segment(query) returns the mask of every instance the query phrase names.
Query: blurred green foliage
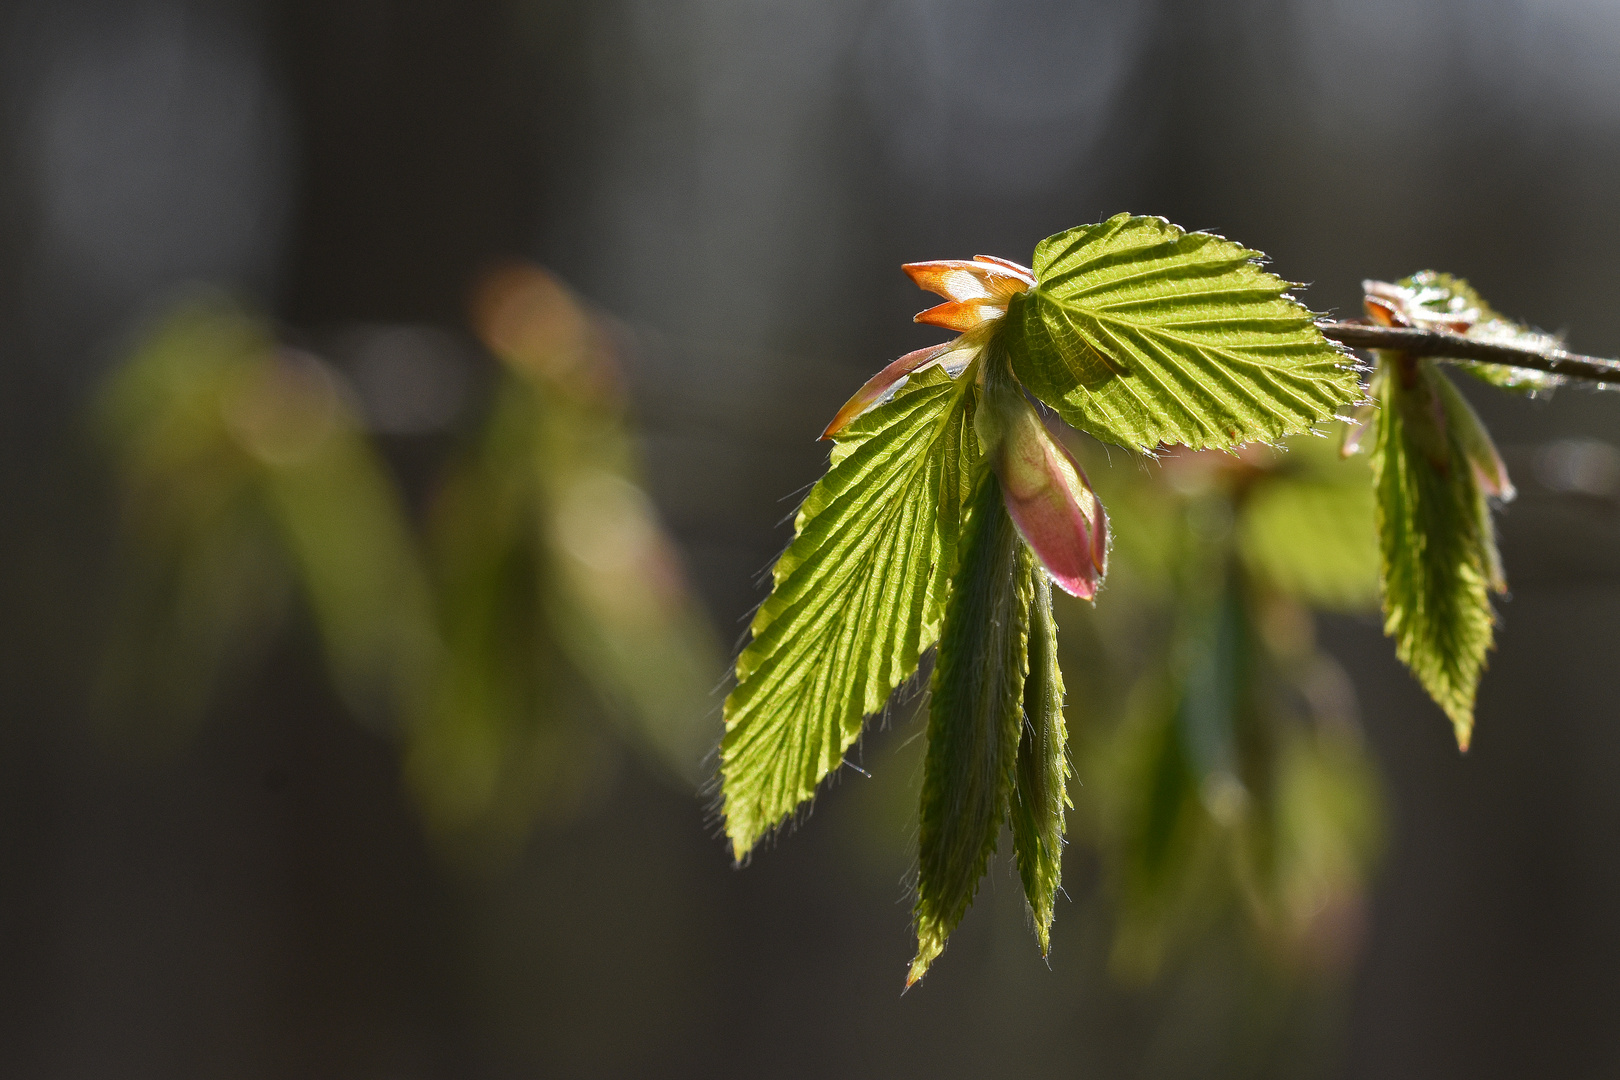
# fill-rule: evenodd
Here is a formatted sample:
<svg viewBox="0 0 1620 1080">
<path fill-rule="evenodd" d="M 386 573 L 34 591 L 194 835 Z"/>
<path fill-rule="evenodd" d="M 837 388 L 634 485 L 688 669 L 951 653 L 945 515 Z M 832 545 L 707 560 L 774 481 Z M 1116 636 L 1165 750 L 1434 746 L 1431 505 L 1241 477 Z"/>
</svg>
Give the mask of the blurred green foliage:
<svg viewBox="0 0 1620 1080">
<path fill-rule="evenodd" d="M 279 346 L 265 323 L 221 295 L 193 295 L 164 315 L 110 382 L 97 413 L 122 493 L 117 615 L 99 694 L 105 710 L 132 731 L 183 735 L 201 718 L 222 679 L 252 661 L 296 609 L 308 612 L 336 691 L 357 716 L 395 737 L 431 827 L 449 836 L 503 846 L 520 839 L 535 817 L 569 808 L 597 775 L 605 744 L 591 714 L 601 712 L 673 777 L 694 787 L 701 777 L 722 663 L 718 647 L 640 481 L 607 331 L 557 281 L 535 268 L 512 267 L 488 278 L 479 295 L 476 327 L 499 364 L 487 418 L 438 483 L 421 528 L 411 519 L 340 374 L 311 354 Z"/>
<path fill-rule="evenodd" d="M 109 445 L 122 492 L 121 573 L 111 659 L 101 683 L 101 701 L 117 711 L 137 710 L 172 734 L 185 731 L 200 716 L 220 677 L 260 648 L 279 625 L 294 594 L 303 601 L 317 628 L 334 685 L 356 713 L 381 724 L 394 706 L 421 696 L 436 664 L 438 649 L 425 575 L 397 493 L 333 370 L 307 353 L 276 347 L 266 326 L 221 296 L 197 295 L 182 301 L 161 321 L 112 380 L 99 405 L 99 425 Z"/>
<path fill-rule="evenodd" d="M 1100 447 L 1080 447 L 1113 518 L 1117 540 L 1105 604 L 1064 604 L 1064 649 L 1071 674 L 1068 715 L 1083 798 L 1076 798 L 1075 841 L 1097 848 L 1117 911 L 1114 966 L 1130 978 L 1152 977 L 1169 956 L 1238 911 L 1262 950 L 1291 970 L 1339 967 L 1354 955 L 1367 883 L 1383 835 L 1381 789 L 1357 728 L 1353 690 L 1343 670 L 1315 644 L 1313 611 L 1376 611 L 1377 565 L 1370 483 L 1363 460 L 1343 460 L 1327 439 L 1300 435 L 1277 449 L 1168 454 L 1152 465 L 1106 468 Z"/>
</svg>

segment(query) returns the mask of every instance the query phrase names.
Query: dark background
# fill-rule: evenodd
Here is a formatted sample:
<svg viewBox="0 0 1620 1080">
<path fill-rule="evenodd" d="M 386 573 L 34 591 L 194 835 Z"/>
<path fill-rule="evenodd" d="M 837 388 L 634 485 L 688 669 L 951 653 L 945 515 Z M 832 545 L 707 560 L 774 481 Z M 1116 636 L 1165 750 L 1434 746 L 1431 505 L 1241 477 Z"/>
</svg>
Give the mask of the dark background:
<svg viewBox="0 0 1620 1080">
<path fill-rule="evenodd" d="M 256 298 L 295 340 L 332 341 L 353 326 L 462 323 L 469 284 L 492 259 L 523 255 L 551 267 L 630 329 L 628 365 L 654 491 L 726 636 L 758 599 L 753 576 L 784 543 L 782 498 L 816 476 L 823 419 L 878 365 L 935 337 L 905 320 L 925 302 L 895 268 L 906 259 L 1027 254 L 1043 235 L 1127 209 L 1222 232 L 1267 252 L 1316 307 L 1354 312 L 1360 281 L 1432 266 L 1465 274 L 1500 308 L 1569 335 L 1577 350 L 1620 355 L 1613 263 L 1620 240 L 1620 7 L 1597 0 L 1263 0 L 1133 3 L 960 0 L 222 1 L 11 0 L 0 19 L 0 566 L 0 1072 L 19 1077 L 962 1076 L 1019 1072 L 1092 1076 L 1590 1077 L 1619 1073 L 1620 742 L 1613 677 L 1620 655 L 1615 471 L 1559 472 L 1559 445 L 1611 460 L 1620 401 L 1577 390 L 1538 404 L 1474 394 L 1524 492 L 1502 521 L 1512 593 L 1467 759 L 1368 619 L 1333 622 L 1325 640 L 1356 677 L 1365 725 L 1392 792 L 1393 840 L 1376 887 L 1363 961 L 1343 985 L 1263 987 L 1216 941 L 1151 989 L 1120 986 L 1102 971 L 1109 923 L 1085 852 L 1073 850 L 1049 969 L 1029 943 L 1014 877 L 1001 867 L 928 983 L 900 997 L 907 946 L 907 720 L 865 743 L 870 782 L 851 773 L 794 836 L 733 871 L 698 798 L 667 786 L 629 755 L 573 819 L 545 824 L 514 869 L 453 871 L 427 849 L 389 742 L 351 721 L 325 685 L 308 631 L 288 634 L 265 665 L 233 683 L 193 744 L 163 756 L 108 748 L 87 721 L 86 689 L 107 607 L 108 480 L 82 420 L 88 397 L 152 307 L 185 281 L 223 282 Z M 408 490 L 415 492 L 451 442 L 446 432 L 384 438 Z"/>
</svg>

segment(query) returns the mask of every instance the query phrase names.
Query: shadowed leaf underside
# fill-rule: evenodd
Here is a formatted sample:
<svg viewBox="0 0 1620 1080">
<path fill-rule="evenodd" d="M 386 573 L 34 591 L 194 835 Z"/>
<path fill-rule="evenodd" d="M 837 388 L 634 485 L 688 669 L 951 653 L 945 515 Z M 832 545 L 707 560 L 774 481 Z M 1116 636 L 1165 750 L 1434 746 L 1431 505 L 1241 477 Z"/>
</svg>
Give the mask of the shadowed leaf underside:
<svg viewBox="0 0 1620 1080">
<path fill-rule="evenodd" d="M 1011 825 L 1017 864 L 1043 955 L 1049 951 L 1049 933 L 1061 876 L 1061 862 L 1066 808 L 1071 805 L 1065 784 L 1070 773 L 1066 728 L 1063 714 L 1064 684 L 1058 662 L 1056 630 L 1051 603 L 1051 585 L 1044 574 L 1036 573 L 1029 620 L 1028 668 L 1023 697 L 1023 726 L 1016 757 L 1014 793 L 1011 804 Z"/>
<path fill-rule="evenodd" d="M 907 978 L 908 986 L 922 977 L 970 905 L 1008 812 L 1022 722 L 1029 622 L 1035 562 L 1004 508 L 1000 486 L 993 473 L 985 470 L 973 497 L 932 680 L 919 835 L 919 873 L 915 913 L 918 950 Z"/>
</svg>

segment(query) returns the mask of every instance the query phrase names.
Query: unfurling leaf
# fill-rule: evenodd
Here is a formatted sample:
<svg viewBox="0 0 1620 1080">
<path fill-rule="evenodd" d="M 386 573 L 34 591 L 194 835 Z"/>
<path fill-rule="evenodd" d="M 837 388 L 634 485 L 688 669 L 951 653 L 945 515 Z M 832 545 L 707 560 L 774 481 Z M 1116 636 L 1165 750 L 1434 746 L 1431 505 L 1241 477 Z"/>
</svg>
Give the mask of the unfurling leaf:
<svg viewBox="0 0 1620 1080">
<path fill-rule="evenodd" d="M 1363 282 L 1370 312 L 1381 324 L 1443 330 L 1482 341 L 1545 352 L 1564 348 L 1562 339 L 1501 317 L 1464 279 L 1433 271 L 1422 271 L 1393 284 L 1374 281 Z M 1561 376 L 1535 369 L 1473 361 L 1458 361 L 1455 365 L 1477 378 L 1501 389 L 1530 394 L 1551 390 L 1564 381 Z"/>
<path fill-rule="evenodd" d="M 965 483 L 979 456 L 972 425 L 971 377 L 955 380 L 935 366 L 917 374 L 893 400 L 852 422 L 837 439 L 828 473 L 813 488 L 797 516 L 795 540 L 773 569 L 774 589 L 752 622 L 752 640 L 737 662 L 738 684 L 726 701 L 721 763 L 726 831 L 738 859 L 747 854 L 763 835 L 811 797 L 859 734 L 864 717 L 881 709 L 895 688 L 914 673 L 920 654 L 937 640 L 947 581 L 954 565 Z"/>
<path fill-rule="evenodd" d="M 1505 589 L 1486 492 L 1481 483 L 1481 461 L 1500 463 L 1480 422 L 1433 361 L 1396 354 L 1382 354 L 1372 391 L 1382 408 L 1371 458 L 1375 482 L 1386 634 L 1394 638 L 1397 654 L 1451 719 L 1460 748 L 1466 749 L 1471 738 L 1475 692 L 1493 639 L 1494 616 L 1488 593 Z M 1502 472 L 1493 481 L 1503 490 L 1511 490 Z"/>
<path fill-rule="evenodd" d="M 1021 728 L 1034 560 L 1004 509 L 1000 486 L 993 472 L 984 469 L 973 496 L 932 679 L 919 832 L 919 873 L 915 909 L 917 952 L 906 981 L 910 986 L 923 976 L 970 905 L 1008 811 Z"/>
<path fill-rule="evenodd" d="M 1056 627 L 1052 614 L 1050 585 L 1043 575 L 1036 573 L 1029 619 L 1028 671 L 1023 696 L 1024 721 L 1016 758 L 1014 790 L 1010 811 L 1015 855 L 1043 955 L 1049 952 L 1049 935 L 1061 873 L 1061 864 L 1066 808 L 1070 806 L 1066 783 L 1070 774 L 1066 727 L 1063 713 L 1064 685 L 1058 662 Z"/>
<path fill-rule="evenodd" d="M 1034 252 L 1035 287 L 1010 299 L 1006 321 L 1013 370 L 1024 384 L 1072 425 L 1104 441 L 1145 449 L 1164 443 L 1223 449 L 1250 441 L 1274 441 L 1333 417 L 1361 398 L 1355 360 L 1321 336 L 1310 312 L 1287 295 L 1289 283 L 1260 269 L 1258 253 L 1208 233 L 1188 233 L 1162 219 L 1121 214 L 1102 223 L 1061 233 L 1043 241 Z"/>
</svg>

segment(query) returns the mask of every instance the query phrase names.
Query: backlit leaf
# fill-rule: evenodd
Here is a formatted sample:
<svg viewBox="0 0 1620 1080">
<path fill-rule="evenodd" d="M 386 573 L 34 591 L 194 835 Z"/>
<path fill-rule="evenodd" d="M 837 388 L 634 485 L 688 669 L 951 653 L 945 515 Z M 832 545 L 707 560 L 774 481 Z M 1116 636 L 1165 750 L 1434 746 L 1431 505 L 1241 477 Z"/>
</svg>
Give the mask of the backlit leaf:
<svg viewBox="0 0 1620 1080">
<path fill-rule="evenodd" d="M 859 417 L 839 434 L 828 473 L 814 487 L 797 515 L 795 540 L 773 569 L 774 589 L 752 622 L 752 640 L 737 661 L 737 686 L 726 700 L 721 765 L 726 830 L 738 858 L 810 797 L 860 733 L 864 717 L 881 709 L 895 688 L 914 673 L 920 654 L 938 638 L 945 588 L 954 564 L 965 482 L 979 455 L 972 424 L 971 374 L 956 381 L 940 369 L 928 369 L 914 377 L 891 401 Z"/>
<path fill-rule="evenodd" d="M 1034 253 L 1037 286 L 1012 298 L 1006 316 L 1015 373 L 1028 388 L 1074 426 L 1106 441 L 1137 448 L 1179 443 L 1195 448 L 1225 448 L 1252 441 L 1273 441 L 1333 417 L 1361 398 L 1354 359 L 1321 336 L 1310 312 L 1286 294 L 1290 284 L 1260 268 L 1259 253 L 1208 233 L 1188 233 L 1162 219 L 1122 214 L 1096 225 L 1074 229 L 1043 240 Z"/>
<path fill-rule="evenodd" d="M 1066 808 L 1071 805 L 1065 784 L 1070 773 L 1065 720 L 1063 715 L 1064 685 L 1058 662 L 1056 630 L 1051 604 L 1051 585 L 1045 574 L 1036 573 L 1029 619 L 1028 673 L 1024 687 L 1022 731 L 1017 752 L 1011 819 L 1015 855 L 1043 955 L 1049 951 L 1049 932 L 1061 876 L 1061 862 Z"/>
<path fill-rule="evenodd" d="M 1402 316 L 1415 327 L 1445 329 L 1478 340 L 1545 352 L 1564 348 L 1561 338 L 1509 320 L 1494 310 L 1466 280 L 1443 272 L 1420 271 L 1391 286 L 1381 282 L 1369 283 L 1369 292 L 1396 305 Z M 1496 387 L 1527 394 L 1548 391 L 1565 381 L 1560 376 L 1535 369 L 1472 361 L 1457 361 L 1455 366 Z"/>
<path fill-rule="evenodd" d="M 999 483 L 986 468 L 975 491 L 952 587 L 932 680 L 919 833 L 919 874 L 915 907 L 917 950 L 906 981 L 909 986 L 923 976 L 970 905 L 1008 812 L 1020 735 L 1035 561 L 1005 509 Z"/>
<path fill-rule="evenodd" d="M 1450 717 L 1460 746 L 1465 750 L 1470 740 L 1476 689 L 1493 639 L 1494 616 L 1488 594 L 1504 587 L 1488 504 L 1464 442 L 1484 434 L 1478 422 L 1433 361 L 1395 354 L 1382 357 L 1373 390 L 1382 407 L 1371 458 L 1375 481 L 1386 633 L 1395 639 L 1396 653 Z"/>
</svg>

